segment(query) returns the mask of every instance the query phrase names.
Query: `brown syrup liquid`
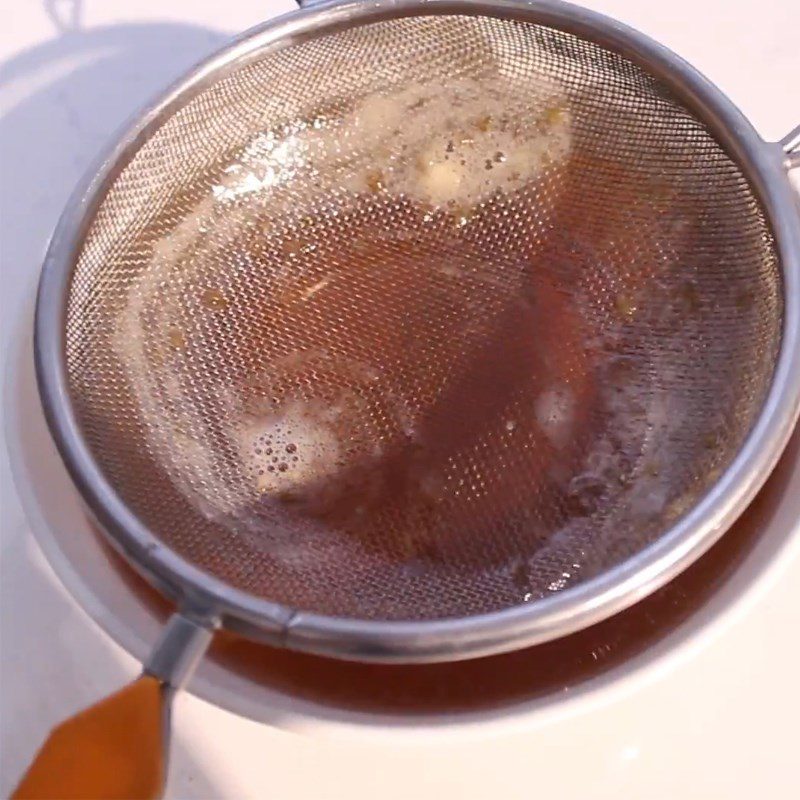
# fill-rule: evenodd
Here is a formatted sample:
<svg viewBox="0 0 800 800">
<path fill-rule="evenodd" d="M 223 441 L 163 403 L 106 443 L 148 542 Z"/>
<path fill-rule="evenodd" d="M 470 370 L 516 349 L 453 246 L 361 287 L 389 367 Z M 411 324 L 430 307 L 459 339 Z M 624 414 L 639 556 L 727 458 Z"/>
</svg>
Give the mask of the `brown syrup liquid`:
<svg viewBox="0 0 800 800">
<path fill-rule="evenodd" d="M 482 234 L 456 227 L 453 214 L 412 212 L 406 206 L 396 209 L 404 224 L 389 231 L 353 223 L 354 236 L 333 242 L 334 253 L 324 253 L 325 232 L 312 228 L 290 237 L 277 251 L 261 257 L 283 259 L 291 278 L 278 285 L 263 306 L 244 361 L 256 366 L 240 389 L 250 416 L 280 415 L 282 408 L 300 401 L 319 408 L 339 407 L 344 411 L 325 422 L 341 445 L 334 468 L 277 492 L 264 492 L 263 503 L 280 506 L 293 521 L 309 519 L 352 536 L 392 558 L 470 558 L 486 559 L 485 540 L 505 559 L 523 524 L 533 532 L 557 525 L 554 495 L 579 465 L 598 419 L 596 365 L 585 344 L 593 334 L 569 289 L 569 269 L 547 244 L 503 255 L 479 243 Z M 567 408 L 548 410 L 541 402 L 555 391 Z M 491 210 L 469 226 L 497 226 Z M 302 460 L 303 438 L 285 447 Z M 276 344 L 290 343 L 290 355 L 276 353 Z"/>
</svg>

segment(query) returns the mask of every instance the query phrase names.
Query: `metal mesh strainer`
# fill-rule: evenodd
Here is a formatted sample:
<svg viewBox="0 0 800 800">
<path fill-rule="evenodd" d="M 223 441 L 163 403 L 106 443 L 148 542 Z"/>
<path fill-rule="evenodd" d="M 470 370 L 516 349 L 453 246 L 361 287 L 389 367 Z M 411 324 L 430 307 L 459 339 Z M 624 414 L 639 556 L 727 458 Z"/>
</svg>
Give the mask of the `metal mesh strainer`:
<svg viewBox="0 0 800 800">
<path fill-rule="evenodd" d="M 791 211 L 781 163 L 719 95 L 672 55 L 587 13 L 552 4 L 378 3 L 366 8 L 333 6 L 282 21 L 250 36 L 199 71 L 146 118 L 97 180 L 87 205 L 52 250 L 38 309 L 39 369 L 49 415 L 65 456 L 95 512 L 130 556 L 167 591 L 243 630 L 310 649 L 385 658 L 443 658 L 514 647 L 573 629 L 631 602 L 701 552 L 752 495 L 783 444 L 796 409 L 795 308 L 787 301 Z"/>
</svg>

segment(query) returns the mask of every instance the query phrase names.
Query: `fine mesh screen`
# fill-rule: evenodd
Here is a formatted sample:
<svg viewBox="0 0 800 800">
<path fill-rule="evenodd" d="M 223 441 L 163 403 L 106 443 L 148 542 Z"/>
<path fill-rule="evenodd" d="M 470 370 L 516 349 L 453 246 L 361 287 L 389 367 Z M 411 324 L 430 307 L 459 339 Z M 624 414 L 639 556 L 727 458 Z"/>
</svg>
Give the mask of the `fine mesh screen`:
<svg viewBox="0 0 800 800">
<path fill-rule="evenodd" d="M 236 588 L 305 610 L 371 619 L 423 619 L 479 613 L 539 599 L 607 570 L 656 540 L 708 489 L 739 448 L 763 401 L 779 343 L 781 286 L 773 240 L 745 177 L 698 120 L 640 68 L 592 43 L 542 26 L 480 17 L 429 16 L 387 21 L 328 35 L 263 55 L 197 94 L 155 132 L 116 179 L 96 213 L 77 263 L 68 303 L 67 360 L 75 405 L 93 454 L 123 499 L 168 547 Z"/>
</svg>

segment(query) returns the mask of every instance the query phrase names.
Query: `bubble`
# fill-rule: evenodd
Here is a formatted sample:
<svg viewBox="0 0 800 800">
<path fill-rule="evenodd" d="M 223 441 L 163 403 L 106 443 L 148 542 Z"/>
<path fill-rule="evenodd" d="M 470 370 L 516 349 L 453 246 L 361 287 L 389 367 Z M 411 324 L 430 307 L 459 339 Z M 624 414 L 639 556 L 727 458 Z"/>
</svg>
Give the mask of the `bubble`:
<svg viewBox="0 0 800 800">
<path fill-rule="evenodd" d="M 287 453 L 292 454 L 296 452 L 297 450 L 297 446 L 293 443 L 288 443 L 285 448 Z"/>
</svg>

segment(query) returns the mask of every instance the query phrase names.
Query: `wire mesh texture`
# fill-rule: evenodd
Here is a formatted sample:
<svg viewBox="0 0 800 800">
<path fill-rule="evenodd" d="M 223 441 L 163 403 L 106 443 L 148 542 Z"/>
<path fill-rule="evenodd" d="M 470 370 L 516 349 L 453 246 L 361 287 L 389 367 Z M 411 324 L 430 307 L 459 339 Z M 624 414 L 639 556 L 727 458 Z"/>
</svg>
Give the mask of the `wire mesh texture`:
<svg viewBox="0 0 800 800">
<path fill-rule="evenodd" d="M 114 180 L 91 221 L 70 283 L 66 353 L 72 399 L 90 451 L 124 502 L 168 548 L 239 590 L 302 610 L 373 620 L 421 620 L 477 614 L 539 600 L 614 567 L 655 541 L 700 499 L 736 454 L 762 406 L 780 344 L 782 289 L 777 253 L 766 221 L 746 178 L 706 129 L 664 86 L 625 58 L 576 36 L 538 24 L 479 16 L 434 15 L 387 20 L 323 35 L 269 52 L 221 76 L 161 123 Z"/>
</svg>

